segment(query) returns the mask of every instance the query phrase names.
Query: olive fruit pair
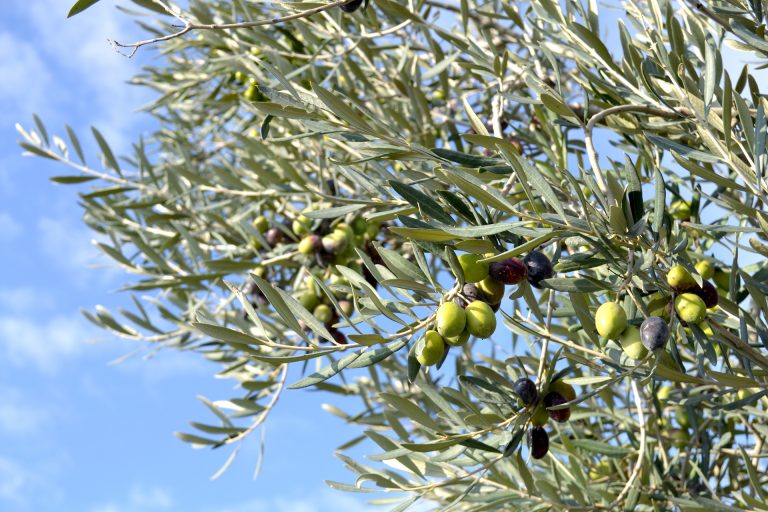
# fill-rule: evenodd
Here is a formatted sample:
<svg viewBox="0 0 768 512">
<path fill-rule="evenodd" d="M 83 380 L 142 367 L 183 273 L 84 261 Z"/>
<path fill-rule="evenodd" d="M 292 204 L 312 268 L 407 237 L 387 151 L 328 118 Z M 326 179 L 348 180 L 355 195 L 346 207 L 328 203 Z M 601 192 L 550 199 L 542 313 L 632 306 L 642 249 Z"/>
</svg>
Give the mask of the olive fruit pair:
<svg viewBox="0 0 768 512">
<path fill-rule="evenodd" d="M 531 423 L 537 427 L 543 426 L 551 418 L 558 422 L 566 422 L 570 417 L 570 407 L 552 410 L 548 408 L 564 404 L 575 399 L 576 395 L 573 387 L 562 380 L 558 380 L 551 383 L 539 405 L 539 394 L 534 382 L 527 378 L 520 378 L 513 384 L 513 388 L 521 403 L 527 408 L 538 406 L 534 410 L 531 417 Z"/>
<path fill-rule="evenodd" d="M 658 316 L 651 316 L 645 319 L 639 328 L 634 325 L 628 325 L 626 313 L 619 303 L 613 302 L 608 302 L 601 305 L 598 309 L 595 316 L 595 323 L 598 333 L 605 338 L 617 340 L 626 354 L 630 357 L 637 360 L 644 358 L 648 351 L 654 351 L 664 347 L 669 337 L 669 329 L 665 320 Z"/>
<path fill-rule="evenodd" d="M 445 302 L 438 308 L 436 316 L 436 324 L 438 333 L 446 339 L 459 338 L 464 332 L 482 339 L 489 338 L 496 330 L 496 320 L 494 312 L 488 304 L 480 300 L 473 300 L 464 309 L 454 302 Z"/>
<path fill-rule="evenodd" d="M 501 261 L 491 263 L 489 267 L 489 276 L 496 281 L 506 284 L 517 284 L 526 278 L 531 285 L 537 288 L 541 287 L 541 281 L 548 279 L 554 276 L 554 271 L 553 266 L 549 258 L 541 252 L 534 250 L 527 254 L 523 260 L 514 257 Z"/>
<path fill-rule="evenodd" d="M 705 261 L 700 261 L 696 266 L 697 271 L 704 280 L 700 287 L 689 271 L 681 265 L 676 265 L 671 268 L 667 275 L 667 282 L 672 289 L 679 293 L 688 292 L 699 296 L 703 301 L 706 308 L 711 308 L 716 306 L 719 298 L 716 287 L 706 279 L 716 276 L 716 272 L 710 263 Z"/>
</svg>

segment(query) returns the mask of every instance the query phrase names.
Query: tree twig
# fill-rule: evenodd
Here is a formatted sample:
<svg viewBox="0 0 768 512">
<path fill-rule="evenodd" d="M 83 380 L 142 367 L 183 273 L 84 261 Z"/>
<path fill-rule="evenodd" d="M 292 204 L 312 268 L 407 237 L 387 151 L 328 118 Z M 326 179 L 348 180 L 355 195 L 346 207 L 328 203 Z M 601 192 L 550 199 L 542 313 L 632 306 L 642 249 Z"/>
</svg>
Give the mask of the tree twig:
<svg viewBox="0 0 768 512">
<path fill-rule="evenodd" d="M 183 27 L 176 32 L 163 36 L 130 43 L 122 43 L 112 40 L 108 41 L 116 48 L 129 48 L 132 50 L 126 55 L 129 59 L 134 56 L 138 49 L 144 46 L 158 43 L 178 38 L 194 30 L 236 30 L 278 24 L 285 22 L 303 18 L 346 4 L 350 0 L 336 0 L 328 4 L 289 15 L 263 20 L 236 23 L 214 24 L 199 24 L 186 21 Z M 181 20 L 181 18 L 175 12 L 173 15 Z"/>
</svg>

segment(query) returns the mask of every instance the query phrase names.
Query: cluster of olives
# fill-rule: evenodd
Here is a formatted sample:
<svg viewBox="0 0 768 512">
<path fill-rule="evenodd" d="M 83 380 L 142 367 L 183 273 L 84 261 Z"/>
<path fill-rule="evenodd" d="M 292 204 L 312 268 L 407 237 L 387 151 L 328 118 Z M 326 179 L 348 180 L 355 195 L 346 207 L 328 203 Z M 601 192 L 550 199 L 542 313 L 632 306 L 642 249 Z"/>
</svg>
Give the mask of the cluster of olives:
<svg viewBox="0 0 768 512">
<path fill-rule="evenodd" d="M 715 286 L 707 280 L 715 276 L 715 269 L 708 261 L 700 261 L 696 266 L 696 270 L 704 280 L 700 286 L 689 271 L 681 265 L 674 265 L 667 274 L 667 282 L 674 294 L 672 298 L 659 291 L 651 296 L 648 305 L 651 315 L 642 322 L 639 328 L 629 323 L 625 312 L 620 304 L 613 302 L 604 303 L 598 309 L 595 316 L 595 325 L 599 334 L 605 338 L 618 341 L 627 355 L 635 360 L 643 359 L 649 351 L 654 351 L 663 348 L 670 335 L 668 322 L 673 311 L 684 328 L 695 323 L 705 334 L 712 335 L 711 328 L 704 321 L 708 310 L 717 306 L 719 294 Z"/>
<path fill-rule="evenodd" d="M 539 287 L 542 280 L 553 277 L 554 273 L 552 264 L 548 257 L 539 251 L 531 251 L 524 259 L 510 258 L 497 262 L 488 263 L 481 261 L 484 257 L 474 254 L 465 254 L 458 257 L 464 284 L 461 291 L 453 301 L 445 301 L 438 307 L 434 328 L 426 331 L 423 347 L 417 355 L 418 362 L 424 366 L 435 365 L 442 360 L 447 347 L 464 345 L 471 335 L 481 339 L 491 338 L 497 326 L 495 313 L 499 308 L 504 295 L 505 285 L 519 284 L 526 279 L 532 286 Z"/>
<path fill-rule="evenodd" d="M 369 284 L 377 286 L 377 281 L 358 256 L 357 249 L 363 251 L 375 265 L 383 262 L 373 242 L 380 233 L 382 223 L 366 221 L 362 216 L 353 216 L 335 221 L 312 219 L 302 214 L 274 226 L 264 215 L 260 215 L 252 222 L 260 237 L 251 239 L 251 245 L 258 251 L 266 246 L 272 249 L 279 249 L 281 245 L 294 244 L 298 257 L 295 261 L 302 264 L 300 272 L 305 272 L 304 278 L 297 274 L 292 280 L 294 298 L 318 320 L 324 324 L 337 343 L 346 344 L 346 336 L 333 326 L 339 321 L 339 312 L 348 317 L 354 313 L 353 297 L 344 291 L 334 291 L 338 311 L 316 282 L 315 277 L 327 283 L 332 290 L 336 290 L 347 281 L 336 269 L 334 265 L 343 265 L 361 273 Z M 256 296 L 255 307 L 265 302 L 263 294 L 250 282 L 245 291 Z M 267 268 L 259 264 L 252 273 L 263 279 L 267 274 Z"/>
<path fill-rule="evenodd" d="M 550 418 L 555 421 L 561 423 L 568 421 L 571 413 L 570 407 L 555 409 L 549 409 L 575 400 L 576 396 L 574 388 L 562 380 L 556 380 L 550 383 L 547 389 L 540 394 L 533 380 L 523 377 L 514 382 L 514 390 L 521 405 L 525 407 L 530 413 L 530 421 L 531 427 L 528 434 L 531 456 L 535 459 L 542 459 L 549 452 L 549 436 L 544 427 Z"/>
<path fill-rule="evenodd" d="M 662 349 L 668 340 L 670 332 L 666 321 L 658 316 L 649 316 L 641 323 L 640 327 L 628 323 L 626 313 L 621 305 L 615 302 L 607 302 L 600 306 L 595 315 L 595 325 L 599 334 L 607 339 L 618 341 L 627 355 L 632 358 L 638 360 L 643 359 L 651 351 Z"/>
</svg>

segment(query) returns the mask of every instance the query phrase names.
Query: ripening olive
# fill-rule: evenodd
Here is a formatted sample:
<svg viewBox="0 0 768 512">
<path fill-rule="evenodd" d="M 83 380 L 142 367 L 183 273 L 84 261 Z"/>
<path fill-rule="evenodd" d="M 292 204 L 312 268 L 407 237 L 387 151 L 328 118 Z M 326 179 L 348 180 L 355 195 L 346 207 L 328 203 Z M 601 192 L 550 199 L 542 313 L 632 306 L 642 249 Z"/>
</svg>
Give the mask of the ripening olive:
<svg viewBox="0 0 768 512">
<path fill-rule="evenodd" d="M 669 328 L 666 321 L 662 318 L 657 316 L 650 316 L 643 321 L 640 328 L 640 337 L 642 344 L 647 350 L 654 351 L 664 347 L 669 337 Z"/>
<path fill-rule="evenodd" d="M 466 318 L 466 329 L 470 334 L 482 339 L 489 338 L 495 331 L 497 324 L 495 314 L 489 305 L 482 301 L 476 300 L 469 304 L 464 310 Z"/>
<path fill-rule="evenodd" d="M 321 243 L 323 250 L 330 254 L 340 254 L 347 248 L 347 238 L 343 232 L 335 231 L 321 238 Z"/>
<path fill-rule="evenodd" d="M 667 276 L 667 283 L 672 289 L 679 292 L 683 292 L 693 287 L 697 284 L 693 277 L 687 269 L 681 265 L 676 265 L 669 269 Z"/>
<path fill-rule="evenodd" d="M 543 401 L 544 406 L 548 408 L 560 405 L 569 402 L 560 393 L 551 391 L 545 395 Z M 554 420 L 561 423 L 569 420 L 571 412 L 570 407 L 555 410 L 547 409 L 548 415 Z"/>
<path fill-rule="evenodd" d="M 700 297 L 692 293 L 684 293 L 676 297 L 675 302 L 675 309 L 680 320 L 687 323 L 699 323 L 706 317 L 706 305 Z"/>
<path fill-rule="evenodd" d="M 549 450 L 549 437 L 546 431 L 540 427 L 531 428 L 529 435 L 531 455 L 533 459 L 541 459 L 546 456 Z"/>
<path fill-rule="evenodd" d="M 528 378 L 521 378 L 516 380 L 513 386 L 514 390 L 518 397 L 525 406 L 530 406 L 536 403 L 538 399 L 538 392 L 535 383 Z"/>
<path fill-rule="evenodd" d="M 643 345 L 641 341 L 641 336 L 640 329 L 633 325 L 628 325 L 622 334 L 620 335 L 619 340 L 624 352 L 631 358 L 637 360 L 643 359 L 647 354 L 647 349 Z"/>
<path fill-rule="evenodd" d="M 456 297 L 454 301 L 460 306 L 464 308 L 470 303 L 476 300 L 481 300 L 479 299 L 484 298 L 484 294 L 479 291 L 478 286 L 474 283 L 465 283 L 462 289 L 461 294 Z"/>
<path fill-rule="evenodd" d="M 313 254 L 322 248 L 322 245 L 320 237 L 316 235 L 310 235 L 305 237 L 299 242 L 298 247 L 298 251 L 302 254 L 308 256 Z"/>
<path fill-rule="evenodd" d="M 483 280 L 488 276 L 489 266 L 487 263 L 482 263 L 477 261 L 483 257 L 476 254 L 464 254 L 457 257 L 462 270 L 466 282 L 475 283 Z"/>
<path fill-rule="evenodd" d="M 270 247 L 274 247 L 281 243 L 284 237 L 284 233 L 278 228 L 274 227 L 267 230 L 265 234 L 265 239 Z"/>
<path fill-rule="evenodd" d="M 520 258 L 510 258 L 502 261 L 489 263 L 489 277 L 494 280 L 504 284 L 517 284 L 521 282 L 526 278 L 528 270 L 526 264 Z"/>
<path fill-rule="evenodd" d="M 548 391 L 556 392 L 560 394 L 568 401 L 575 400 L 576 396 L 575 388 L 561 379 L 551 382 Z"/>
<path fill-rule="evenodd" d="M 661 292 L 656 292 L 648 297 L 648 301 L 647 308 L 650 315 L 668 318 L 669 314 L 667 307 L 671 301 L 670 297 Z"/>
<path fill-rule="evenodd" d="M 490 304 L 497 304 L 501 302 L 504 296 L 505 287 L 504 284 L 488 276 L 477 284 L 477 288 L 483 295 L 486 301 Z"/>
<path fill-rule="evenodd" d="M 422 366 L 430 366 L 438 363 L 442 358 L 445 350 L 444 341 L 440 334 L 436 331 L 432 330 L 428 330 L 425 334 L 424 343 L 422 350 L 417 356 L 417 359 Z"/>
<path fill-rule="evenodd" d="M 627 325 L 627 319 L 626 314 L 622 306 L 615 302 L 608 302 L 601 305 L 597 310 L 595 316 L 595 325 L 597 330 L 600 335 L 608 339 L 616 339 L 623 332 Z"/>
<path fill-rule="evenodd" d="M 350 316 L 354 313 L 354 305 L 351 301 L 347 300 L 342 300 L 337 304 L 339 304 L 339 308 L 345 315 L 349 317 Z"/>
<path fill-rule="evenodd" d="M 437 309 L 436 320 L 437 330 L 444 338 L 454 338 L 460 336 L 464 330 L 466 325 L 466 315 L 464 310 L 458 305 L 452 302 L 445 302 Z"/>
</svg>

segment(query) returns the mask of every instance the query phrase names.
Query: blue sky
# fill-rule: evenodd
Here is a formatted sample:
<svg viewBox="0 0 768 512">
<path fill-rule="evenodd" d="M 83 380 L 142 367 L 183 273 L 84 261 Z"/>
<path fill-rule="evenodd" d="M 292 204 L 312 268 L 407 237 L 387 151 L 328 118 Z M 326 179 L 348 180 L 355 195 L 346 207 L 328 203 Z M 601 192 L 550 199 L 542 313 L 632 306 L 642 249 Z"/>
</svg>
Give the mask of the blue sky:
<svg viewBox="0 0 768 512">
<path fill-rule="evenodd" d="M 216 367 L 193 355 L 165 351 L 149 361 L 136 358 L 114 366 L 108 363 L 137 347 L 109 338 L 82 318 L 80 308 L 123 305 L 128 298 L 114 292 L 126 276 L 106 267 L 81 220 L 75 189 L 52 184 L 47 177 L 64 173 L 65 168 L 38 158 L 22 157 L 16 142 L 15 122 L 31 128 L 33 111 L 45 121 L 50 132 L 61 134 L 67 122 L 86 140 L 90 125 L 96 125 L 119 153 L 152 125 L 136 110 L 152 97 L 146 91 L 124 84 L 153 53 L 146 51 L 132 61 L 116 54 L 105 41 L 110 38 L 127 40 L 139 35 L 129 19 L 114 8 L 114 1 L 102 2 L 78 17 L 64 20 L 70 1 L 36 0 L 32 2 L 7 2 L 0 24 L 0 188 L 0 350 L 0 510 L 5 512 L 44 511 L 123 512 L 156 511 L 249 512 L 340 512 L 365 509 L 359 496 L 337 493 L 324 486 L 323 479 L 349 481 L 352 477 L 332 454 L 334 448 L 359 433 L 320 409 L 325 396 L 308 392 L 286 393 L 268 423 L 266 458 L 259 479 L 252 479 L 258 451 L 258 436 L 245 446 L 236 463 L 217 481 L 209 481 L 229 452 L 193 449 L 173 436 L 174 431 L 190 431 L 187 420 L 210 421 L 209 413 L 195 397 L 230 398 L 232 383 L 212 378 Z"/>
</svg>

